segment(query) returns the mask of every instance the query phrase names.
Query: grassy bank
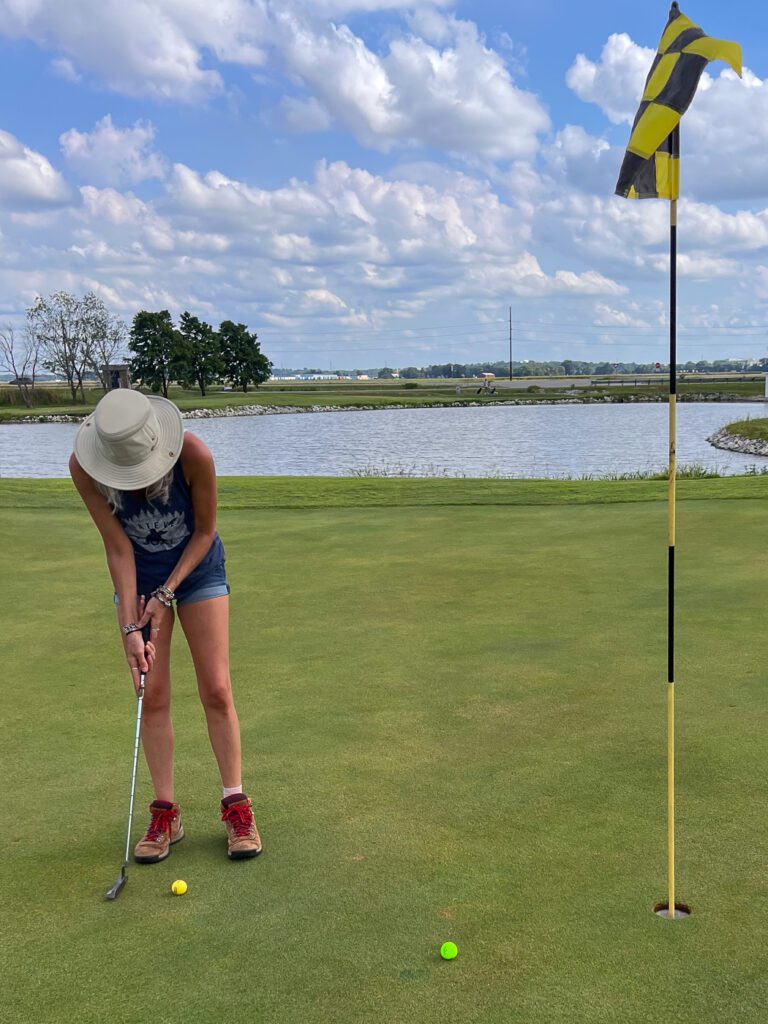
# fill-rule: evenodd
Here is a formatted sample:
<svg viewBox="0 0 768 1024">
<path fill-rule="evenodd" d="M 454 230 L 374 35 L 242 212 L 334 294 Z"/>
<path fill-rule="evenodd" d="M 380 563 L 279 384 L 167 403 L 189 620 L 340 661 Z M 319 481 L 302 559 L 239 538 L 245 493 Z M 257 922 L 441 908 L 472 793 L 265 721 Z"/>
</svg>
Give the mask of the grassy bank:
<svg viewBox="0 0 768 1024">
<path fill-rule="evenodd" d="M 752 439 L 768 441 L 768 418 L 764 419 L 750 419 L 738 421 L 727 425 L 725 428 L 727 432 L 736 436 L 740 436 Z"/>
<path fill-rule="evenodd" d="M 579 505 L 661 502 L 667 500 L 667 483 L 661 480 L 620 480 L 590 481 L 465 479 L 437 478 L 432 479 L 279 476 L 275 477 L 219 477 L 219 506 L 222 510 L 346 508 L 411 507 Z M 26 509 L 79 510 L 80 500 L 69 480 L 0 479 L 0 510 Z M 677 486 L 678 501 L 768 499 L 768 476 L 739 476 L 731 477 L 679 480 Z"/>
<path fill-rule="evenodd" d="M 224 478 L 219 522 L 232 586 L 232 670 L 246 756 L 245 776 L 266 850 L 254 863 L 228 863 L 217 808 L 220 791 L 183 638 L 174 636 L 177 783 L 188 835 L 163 865 L 130 867 L 128 887 L 114 905 L 103 900 L 122 859 L 135 708 L 116 631 L 104 555 L 96 532 L 65 481 L 0 481 L 3 574 L 4 685 L 1 692 L 7 785 L 3 787 L 3 1017 L 15 1024 L 131 1024 L 148 1016 L 165 1024 L 199 1024 L 240 1018 L 277 1024 L 443 1024 L 644 1024 L 659 1017 L 682 1024 L 762 1024 L 768 993 L 768 957 L 764 941 L 767 794 L 764 785 L 766 715 L 762 604 L 765 515 L 766 478 L 681 481 L 678 526 L 678 896 L 694 906 L 690 920 L 671 926 L 649 910 L 665 891 L 665 683 L 666 519 L 663 483 L 642 480 L 599 483 Z M 436 950 L 449 937 L 459 944 L 459 959 L 444 964 Z M 140 824 L 150 795 L 143 764 L 139 776 Z M 175 877 L 190 883 L 186 897 L 169 895 Z"/>
<path fill-rule="evenodd" d="M 544 402 L 556 400 L 603 401 L 606 397 L 616 401 L 658 400 L 666 396 L 666 383 L 661 380 L 635 387 L 609 385 L 588 387 L 575 379 L 573 388 L 559 390 L 532 383 L 524 389 L 509 389 L 499 386 L 494 396 L 477 396 L 478 381 L 405 381 L 346 383 L 270 383 L 248 393 L 214 390 L 203 398 L 198 392 L 172 388 L 169 397 L 183 410 L 236 408 L 246 405 L 307 408 L 314 406 L 338 408 L 436 407 L 477 402 L 488 403 Z M 0 422 L 43 415 L 48 416 L 63 415 L 84 416 L 91 412 L 104 392 L 94 389 L 86 391 L 86 401 L 71 403 L 63 389 L 58 389 L 60 402 L 46 395 L 46 402 L 29 410 L 18 404 L 0 404 Z M 733 401 L 762 395 L 762 381 L 707 382 L 693 381 L 680 384 L 677 389 L 682 400 L 697 400 L 716 394 Z"/>
</svg>

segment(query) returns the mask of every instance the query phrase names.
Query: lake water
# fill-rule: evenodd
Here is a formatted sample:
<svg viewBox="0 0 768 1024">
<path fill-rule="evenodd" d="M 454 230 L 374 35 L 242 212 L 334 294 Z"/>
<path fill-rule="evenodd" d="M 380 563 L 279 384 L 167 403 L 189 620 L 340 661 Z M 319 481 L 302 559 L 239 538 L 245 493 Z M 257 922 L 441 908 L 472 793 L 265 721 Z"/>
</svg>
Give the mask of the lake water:
<svg viewBox="0 0 768 1024">
<path fill-rule="evenodd" d="M 318 475 L 349 476 L 359 474 L 489 477 L 575 477 L 661 469 L 667 465 L 668 410 L 665 403 L 633 404 L 516 406 L 506 405 L 437 409 L 410 409 L 270 415 L 185 421 L 185 426 L 211 446 L 220 475 Z M 706 440 L 718 427 L 738 419 L 768 415 L 768 403 L 681 403 L 678 407 L 678 464 L 701 464 L 725 474 L 744 473 L 749 466 L 768 465 L 768 459 L 715 450 Z M 0 477 L 65 477 L 77 424 L 0 424 Z"/>
</svg>

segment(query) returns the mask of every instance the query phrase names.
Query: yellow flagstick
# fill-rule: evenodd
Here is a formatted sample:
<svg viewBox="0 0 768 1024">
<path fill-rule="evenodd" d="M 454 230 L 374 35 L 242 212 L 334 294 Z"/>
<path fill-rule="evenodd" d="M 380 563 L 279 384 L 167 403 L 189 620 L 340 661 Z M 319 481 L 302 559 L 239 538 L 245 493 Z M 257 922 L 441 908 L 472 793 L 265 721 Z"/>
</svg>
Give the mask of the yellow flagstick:
<svg viewBox="0 0 768 1024">
<path fill-rule="evenodd" d="M 669 369 L 669 476 L 668 499 L 668 662 L 667 717 L 668 775 L 667 786 L 668 808 L 668 915 L 671 920 L 676 918 L 675 895 L 675 700 L 674 679 L 675 569 L 676 500 L 676 345 L 677 211 L 678 182 L 674 181 L 670 209 L 670 346 Z M 679 154 L 679 124 L 673 131 L 672 152 Z M 679 172 L 679 158 L 675 163 L 675 179 Z"/>
<path fill-rule="evenodd" d="M 658 198 L 670 200 L 670 332 L 669 391 L 669 488 L 668 505 L 669 533 L 667 718 L 668 726 L 668 903 L 654 906 L 656 913 L 671 919 L 687 917 L 691 910 L 683 904 L 675 906 L 675 721 L 674 672 L 676 441 L 676 310 L 677 204 L 679 193 L 679 122 L 691 103 L 704 68 L 711 60 L 724 60 L 741 78 L 743 57 L 738 43 L 708 37 L 701 28 L 680 12 L 678 3 L 674 0 L 645 87 L 635 119 L 615 190 L 617 195 L 631 199 Z"/>
</svg>

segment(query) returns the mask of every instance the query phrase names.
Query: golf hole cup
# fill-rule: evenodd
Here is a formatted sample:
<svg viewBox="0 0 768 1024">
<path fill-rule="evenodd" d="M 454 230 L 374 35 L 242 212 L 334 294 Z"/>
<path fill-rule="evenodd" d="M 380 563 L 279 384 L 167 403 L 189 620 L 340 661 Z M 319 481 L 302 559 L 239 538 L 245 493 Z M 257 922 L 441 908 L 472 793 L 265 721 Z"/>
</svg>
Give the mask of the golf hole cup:
<svg viewBox="0 0 768 1024">
<path fill-rule="evenodd" d="M 171 886 L 171 892 L 177 896 L 185 894 L 187 891 L 187 883 L 183 880 L 178 879 L 174 881 Z"/>
<path fill-rule="evenodd" d="M 445 941 L 440 948 L 440 956 L 445 960 L 451 960 L 457 958 L 458 950 L 456 944 L 450 941 Z"/>
</svg>

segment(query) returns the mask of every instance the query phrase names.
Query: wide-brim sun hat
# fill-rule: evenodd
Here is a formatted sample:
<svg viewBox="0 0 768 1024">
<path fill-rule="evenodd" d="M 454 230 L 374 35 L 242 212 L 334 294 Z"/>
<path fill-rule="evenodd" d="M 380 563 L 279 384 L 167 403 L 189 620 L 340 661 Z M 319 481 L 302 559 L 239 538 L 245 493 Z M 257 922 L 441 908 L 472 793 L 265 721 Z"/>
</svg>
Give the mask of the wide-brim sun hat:
<svg viewBox="0 0 768 1024">
<path fill-rule="evenodd" d="M 100 400 L 92 414 L 85 419 L 75 436 L 74 451 L 79 464 L 98 483 L 121 490 L 137 490 L 157 482 L 174 466 L 180 456 L 184 431 L 181 413 L 173 402 L 156 395 L 146 395 L 130 389 L 117 389 L 108 393 Z"/>
</svg>

